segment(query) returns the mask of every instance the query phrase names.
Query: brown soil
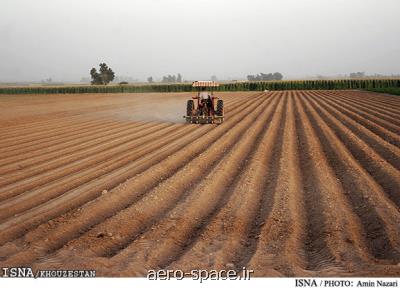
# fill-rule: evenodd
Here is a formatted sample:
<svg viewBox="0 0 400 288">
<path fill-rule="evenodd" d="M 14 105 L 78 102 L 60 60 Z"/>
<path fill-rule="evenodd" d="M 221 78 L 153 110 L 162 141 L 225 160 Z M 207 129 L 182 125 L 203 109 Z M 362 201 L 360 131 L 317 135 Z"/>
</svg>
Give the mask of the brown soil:
<svg viewBox="0 0 400 288">
<path fill-rule="evenodd" d="M 96 269 L 99 276 L 145 276 L 147 269 L 219 269 L 248 267 L 258 276 L 400 276 L 400 97 L 360 91 L 284 91 L 263 93 L 248 92 L 218 93 L 225 102 L 226 121 L 220 125 L 184 124 L 182 116 L 189 93 L 161 94 L 1 95 L 0 98 L 0 222 L 0 267 L 31 265 L 34 269 Z"/>
</svg>

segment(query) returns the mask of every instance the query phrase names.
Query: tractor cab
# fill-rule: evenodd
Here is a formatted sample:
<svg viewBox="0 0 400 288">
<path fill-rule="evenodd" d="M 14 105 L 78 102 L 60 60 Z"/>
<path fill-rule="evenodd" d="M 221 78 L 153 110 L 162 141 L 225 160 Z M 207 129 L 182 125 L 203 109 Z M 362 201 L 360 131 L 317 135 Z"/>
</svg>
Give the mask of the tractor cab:
<svg viewBox="0 0 400 288">
<path fill-rule="evenodd" d="M 224 118 L 224 108 L 223 101 L 216 96 L 214 96 L 214 89 L 220 85 L 214 81 L 196 81 L 192 83 L 192 87 L 196 87 L 197 89 L 196 95 L 191 99 L 187 101 L 187 106 L 185 118 L 187 123 L 206 124 L 215 123 L 219 124 L 223 122 Z"/>
</svg>

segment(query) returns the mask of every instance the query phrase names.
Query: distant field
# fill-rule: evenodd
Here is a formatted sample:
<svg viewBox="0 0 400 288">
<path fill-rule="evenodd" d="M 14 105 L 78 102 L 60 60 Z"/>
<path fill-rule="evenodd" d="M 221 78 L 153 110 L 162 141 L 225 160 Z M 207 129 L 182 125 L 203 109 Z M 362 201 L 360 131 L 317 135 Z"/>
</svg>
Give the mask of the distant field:
<svg viewBox="0 0 400 288">
<path fill-rule="evenodd" d="M 400 79 L 351 79 L 346 80 L 310 80 L 264 81 L 248 82 L 248 81 L 228 83 L 223 83 L 215 90 L 220 91 L 253 91 L 276 90 L 332 90 L 355 89 L 397 88 L 400 89 Z M 94 86 L 90 85 L 51 86 L 31 87 L 27 86 L 13 87 L 0 87 L 0 94 L 71 94 L 94 93 L 129 93 L 152 92 L 189 92 L 194 90 L 190 83 L 168 84 L 158 84 L 112 85 L 105 86 L 101 85 Z"/>
<path fill-rule="evenodd" d="M 129 276 L 146 275 L 147 269 L 180 269 L 187 272 L 193 269 L 253 269 L 256 276 L 400 276 L 400 97 L 364 91 L 298 91 L 222 92 L 217 93 L 225 102 L 225 122 L 220 125 L 185 124 L 182 117 L 186 102 L 194 93 L 39 95 L 1 95 L 0 100 L 0 238 L 0 267 L 32 267 L 36 269 L 97 269 L 97 276 Z"/>
</svg>

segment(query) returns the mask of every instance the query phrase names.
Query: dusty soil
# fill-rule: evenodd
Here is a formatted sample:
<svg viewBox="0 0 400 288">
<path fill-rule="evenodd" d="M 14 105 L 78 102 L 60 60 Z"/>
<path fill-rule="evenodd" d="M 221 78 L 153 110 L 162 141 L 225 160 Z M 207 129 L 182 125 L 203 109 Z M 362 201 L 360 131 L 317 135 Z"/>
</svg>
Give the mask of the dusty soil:
<svg viewBox="0 0 400 288">
<path fill-rule="evenodd" d="M 205 125 L 185 124 L 182 117 L 189 94 L 109 94 L 0 96 L 0 267 L 27 265 L 35 268 L 96 269 L 99 276 L 144 276 L 148 269 L 215 269 L 248 267 L 258 276 L 400 276 L 400 97 L 360 91 L 284 91 L 263 93 L 219 93 L 226 106 L 226 121 L 221 125 Z"/>
</svg>

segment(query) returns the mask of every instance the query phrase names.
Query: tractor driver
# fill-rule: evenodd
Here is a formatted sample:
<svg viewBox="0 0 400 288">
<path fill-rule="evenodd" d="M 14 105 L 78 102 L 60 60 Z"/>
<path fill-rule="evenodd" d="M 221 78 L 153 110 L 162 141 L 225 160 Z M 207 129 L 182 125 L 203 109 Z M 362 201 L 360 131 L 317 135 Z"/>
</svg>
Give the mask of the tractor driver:
<svg viewBox="0 0 400 288">
<path fill-rule="evenodd" d="M 205 87 L 202 87 L 199 95 L 200 101 L 202 104 L 202 105 L 206 104 L 209 112 L 209 114 L 212 109 L 212 102 L 210 94 L 207 92 Z"/>
</svg>

